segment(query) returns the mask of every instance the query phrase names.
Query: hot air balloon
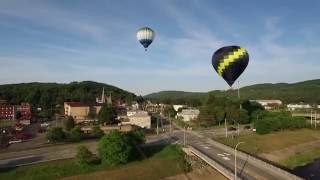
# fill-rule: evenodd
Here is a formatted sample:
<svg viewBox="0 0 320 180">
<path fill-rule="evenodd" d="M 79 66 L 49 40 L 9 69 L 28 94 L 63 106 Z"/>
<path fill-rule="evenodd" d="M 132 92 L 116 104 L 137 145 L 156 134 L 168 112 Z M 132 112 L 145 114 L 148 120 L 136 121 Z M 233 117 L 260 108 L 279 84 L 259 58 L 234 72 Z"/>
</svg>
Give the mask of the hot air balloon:
<svg viewBox="0 0 320 180">
<path fill-rule="evenodd" d="M 213 54 L 212 59 L 212 64 L 214 68 L 219 75 L 223 77 L 223 79 L 229 84 L 230 88 L 233 84 L 246 68 L 248 64 L 249 60 L 249 55 L 247 51 L 243 48 L 239 46 L 227 46 L 219 49 Z"/>
<path fill-rule="evenodd" d="M 155 33 L 151 28 L 147 27 L 143 27 L 139 29 L 137 33 L 137 37 L 138 41 L 142 44 L 145 49 L 146 52 L 148 47 L 151 44 L 154 39 L 155 35 Z"/>
</svg>

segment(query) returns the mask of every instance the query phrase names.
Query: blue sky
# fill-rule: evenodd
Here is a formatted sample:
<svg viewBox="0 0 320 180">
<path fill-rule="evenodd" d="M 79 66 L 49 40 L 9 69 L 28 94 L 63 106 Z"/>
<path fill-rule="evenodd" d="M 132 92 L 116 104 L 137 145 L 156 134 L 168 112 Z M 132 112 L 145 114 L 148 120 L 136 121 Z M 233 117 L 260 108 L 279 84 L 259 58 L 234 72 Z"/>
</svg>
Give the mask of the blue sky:
<svg viewBox="0 0 320 180">
<path fill-rule="evenodd" d="M 153 92 L 164 90 L 207 91 L 217 89 L 228 89 L 227 83 L 217 75 L 211 64 L 211 58 L 214 51 L 223 46 L 232 45 L 239 45 L 246 48 L 250 55 L 250 61 L 246 70 L 239 79 L 241 86 L 259 83 L 294 82 L 319 78 L 320 72 L 320 10 L 320 1 L 284 0 L 280 2 L 276 0 L 264 1 L 251 1 L 171 0 L 119 1 L 115 0 L 99 1 L 75 0 L 71 1 L 59 0 L 0 0 L 0 84 L 27 82 L 65 82 L 91 80 L 111 84 L 135 93 L 144 95 Z M 146 53 L 136 39 L 136 30 L 143 26 L 148 26 L 156 30 L 156 37 Z"/>
</svg>

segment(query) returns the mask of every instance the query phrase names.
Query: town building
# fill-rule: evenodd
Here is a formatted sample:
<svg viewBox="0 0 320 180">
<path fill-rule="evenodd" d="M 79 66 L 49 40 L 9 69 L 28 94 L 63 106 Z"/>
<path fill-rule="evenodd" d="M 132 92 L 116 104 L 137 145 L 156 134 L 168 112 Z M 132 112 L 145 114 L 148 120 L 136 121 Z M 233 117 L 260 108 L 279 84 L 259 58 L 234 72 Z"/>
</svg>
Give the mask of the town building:
<svg viewBox="0 0 320 180">
<path fill-rule="evenodd" d="M 177 110 L 187 107 L 185 105 L 173 105 L 174 110 L 177 112 L 179 111 Z"/>
<path fill-rule="evenodd" d="M 147 113 L 149 112 L 143 111 L 137 111 L 137 112 L 130 116 L 128 116 L 125 118 L 121 120 L 121 124 L 125 125 L 130 124 L 130 125 L 134 125 L 138 126 L 142 128 L 151 128 L 151 116 Z"/>
<path fill-rule="evenodd" d="M 182 111 L 177 113 L 177 117 L 180 118 L 178 117 L 182 118 L 183 121 L 190 121 L 196 119 L 200 113 L 201 112 L 197 109 L 183 109 Z"/>
<path fill-rule="evenodd" d="M 14 105 L 2 104 L 0 104 L 0 119 L 12 119 L 12 121 L 15 117 L 15 109 Z"/>
<path fill-rule="evenodd" d="M 76 123 L 82 122 L 84 120 L 88 117 L 90 111 L 90 107 L 87 105 L 83 103 L 79 102 L 65 102 L 64 104 L 65 116 L 68 116 L 73 117 Z"/>
<path fill-rule="evenodd" d="M 312 108 L 312 106 L 308 104 L 305 104 L 301 103 L 299 104 L 289 104 L 287 105 L 287 109 L 291 111 L 302 109 L 308 109 Z"/>
<path fill-rule="evenodd" d="M 280 100 L 250 100 L 250 102 L 255 102 L 259 104 L 265 108 L 266 110 L 270 110 L 278 108 L 282 105 L 282 101 Z"/>
<path fill-rule="evenodd" d="M 30 121 L 32 117 L 31 111 L 31 107 L 30 104 L 26 103 L 21 103 L 21 105 L 20 105 L 0 104 L 0 119 L 4 119 L 21 120 L 21 121 L 24 120 Z"/>
<path fill-rule="evenodd" d="M 18 121 L 19 120 L 31 120 L 32 116 L 31 118 L 31 105 L 28 103 L 21 103 L 21 105 L 17 105 L 16 108 L 16 112 L 19 112 L 20 113 L 20 117 L 16 117 Z"/>
<path fill-rule="evenodd" d="M 126 113 L 128 117 L 133 115 L 137 113 L 137 111 L 135 110 L 127 110 L 127 113 Z"/>
<path fill-rule="evenodd" d="M 110 93 L 109 96 L 106 96 L 105 94 L 104 87 L 102 91 L 101 97 L 97 97 L 96 99 L 96 103 L 100 105 L 109 104 L 107 105 L 112 105 L 112 98 Z"/>
<path fill-rule="evenodd" d="M 138 110 L 139 109 L 139 105 L 138 102 L 134 101 L 131 103 L 131 109 L 134 110 Z"/>
</svg>

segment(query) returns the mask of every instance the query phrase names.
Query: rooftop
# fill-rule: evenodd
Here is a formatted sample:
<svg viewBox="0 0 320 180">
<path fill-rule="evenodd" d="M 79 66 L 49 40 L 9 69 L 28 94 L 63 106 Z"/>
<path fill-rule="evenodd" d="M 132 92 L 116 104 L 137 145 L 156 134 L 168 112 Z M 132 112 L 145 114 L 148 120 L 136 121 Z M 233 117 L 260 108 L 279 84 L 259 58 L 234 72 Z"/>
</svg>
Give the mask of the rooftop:
<svg viewBox="0 0 320 180">
<path fill-rule="evenodd" d="M 72 107 L 88 107 L 88 105 L 84 103 L 80 102 L 66 102 L 64 103 Z"/>
</svg>

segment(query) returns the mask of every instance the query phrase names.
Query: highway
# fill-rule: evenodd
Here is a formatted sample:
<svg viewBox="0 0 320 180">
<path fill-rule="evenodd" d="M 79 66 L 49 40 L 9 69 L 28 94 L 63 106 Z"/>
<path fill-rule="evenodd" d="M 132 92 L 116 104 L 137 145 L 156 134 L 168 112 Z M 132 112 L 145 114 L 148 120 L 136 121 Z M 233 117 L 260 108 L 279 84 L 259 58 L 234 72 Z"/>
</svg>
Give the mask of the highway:
<svg viewBox="0 0 320 180">
<path fill-rule="evenodd" d="M 5 152 L 0 154 L 0 169 L 26 165 L 56 160 L 74 158 L 76 155 L 78 145 L 83 145 L 87 147 L 92 152 L 96 154 L 97 152 L 98 140 L 90 141 L 86 141 L 79 143 L 64 144 L 38 148 L 28 149 L 20 151 L 10 152 Z M 158 135 L 146 136 L 146 143 L 150 144 L 159 142 L 159 140 L 164 139 L 168 136 L 164 134 L 157 136 Z"/>
<path fill-rule="evenodd" d="M 16 152 L 9 152 L 0 154 L 0 168 L 5 168 L 25 165 L 30 164 L 61 159 L 65 159 L 72 158 L 76 156 L 76 150 L 79 145 L 84 145 L 88 147 L 93 153 L 97 153 L 97 149 L 98 141 L 89 141 L 75 144 L 69 144 L 53 146 L 27 150 Z M 217 147 L 213 141 L 213 140 L 196 132 L 192 131 L 188 132 L 187 130 L 186 135 L 186 144 L 190 145 L 203 153 L 226 168 L 232 172 L 234 172 L 234 157 L 233 152 L 228 152 L 228 150 Z M 237 159 L 237 167 L 238 177 L 241 177 L 243 179 L 270 179 L 274 180 L 279 179 L 285 179 L 285 178 L 272 170 L 262 167 L 238 156 Z M 148 136 L 147 139 L 147 144 L 168 140 L 169 133 L 158 135 Z M 180 129 L 171 133 L 171 137 L 176 140 L 183 144 L 184 135 L 183 131 Z"/>
<path fill-rule="evenodd" d="M 234 172 L 234 152 L 227 152 L 227 150 L 219 148 L 213 143 L 211 139 L 204 137 L 200 135 L 195 135 L 195 133 L 186 132 L 186 144 L 192 146 L 223 166 L 228 169 L 232 172 Z M 237 155 L 237 171 L 238 177 L 242 177 L 244 179 L 270 179 L 274 180 L 279 179 L 283 179 L 286 177 L 281 176 L 277 173 L 266 168 L 262 168 L 256 164 L 251 163 L 246 159 L 242 159 Z M 173 137 L 178 138 L 181 144 L 183 144 L 184 134 L 183 136 L 183 131 L 177 131 L 172 134 Z"/>
</svg>

